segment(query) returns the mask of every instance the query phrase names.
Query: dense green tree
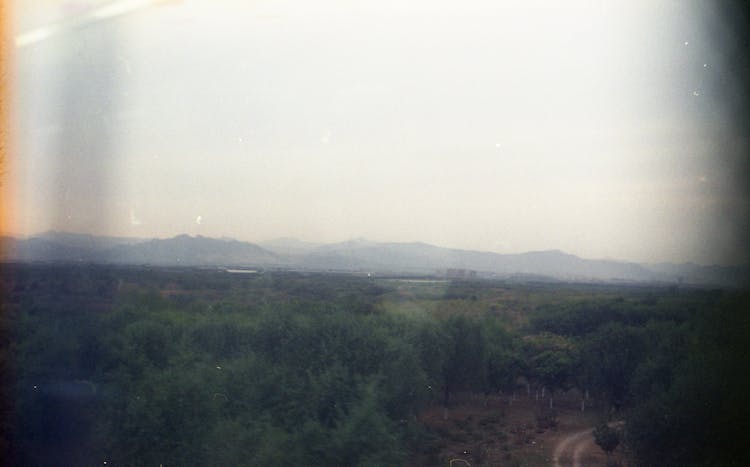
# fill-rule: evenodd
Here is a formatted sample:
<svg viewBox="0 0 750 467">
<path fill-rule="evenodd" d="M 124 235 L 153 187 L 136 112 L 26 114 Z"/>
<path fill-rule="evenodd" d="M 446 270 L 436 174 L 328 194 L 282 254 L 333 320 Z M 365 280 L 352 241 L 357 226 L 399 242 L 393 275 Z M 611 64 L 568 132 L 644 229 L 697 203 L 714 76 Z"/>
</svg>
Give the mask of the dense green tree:
<svg viewBox="0 0 750 467">
<path fill-rule="evenodd" d="M 620 443 L 620 436 L 618 431 L 614 428 L 607 425 L 607 423 L 602 423 L 595 428 L 593 432 L 594 439 L 597 445 L 604 451 L 609 459 L 611 454 L 617 447 Z"/>
<path fill-rule="evenodd" d="M 378 406 L 376 389 L 374 383 L 363 386 L 361 396 L 352 407 L 347 415 L 337 427 L 333 435 L 338 452 L 335 463 L 327 465 L 375 466 L 382 465 L 399 465 L 403 460 L 403 453 L 397 439 L 397 432 L 394 422 L 388 418 Z"/>
<path fill-rule="evenodd" d="M 381 369 L 378 375 L 378 391 L 381 395 L 384 407 L 391 418 L 398 420 L 409 420 L 425 407 L 431 396 L 430 379 L 421 366 L 417 349 L 409 342 L 399 339 L 389 339 Z"/>
<path fill-rule="evenodd" d="M 535 379 L 545 388 L 549 391 L 549 403 L 551 408 L 553 405 L 553 397 L 555 392 L 569 389 L 572 383 L 573 372 L 574 368 L 574 360 L 568 352 L 560 350 L 545 350 L 534 357 L 531 364 L 535 375 Z"/>
<path fill-rule="evenodd" d="M 587 337 L 581 348 L 581 360 L 583 364 L 581 370 L 587 377 L 592 389 L 604 395 L 609 404 L 616 409 L 623 407 L 628 397 L 629 386 L 636 368 L 644 358 L 645 348 L 643 333 L 634 328 L 617 323 L 611 323 L 601 327 Z"/>
<path fill-rule="evenodd" d="M 523 364 L 514 339 L 503 324 L 495 319 L 485 319 L 482 323 L 483 334 L 487 348 L 486 352 L 487 356 L 486 382 L 485 393 L 501 391 L 514 392 L 516 388 L 516 381 L 523 373 Z"/>
<path fill-rule="evenodd" d="M 453 315 L 443 322 L 444 333 L 447 337 L 444 347 L 447 351 L 443 369 L 443 403 L 444 407 L 448 406 L 450 395 L 459 390 L 467 390 L 473 388 L 485 388 L 487 366 L 486 362 L 487 354 L 486 343 L 484 339 L 480 323 L 462 315 Z"/>
</svg>

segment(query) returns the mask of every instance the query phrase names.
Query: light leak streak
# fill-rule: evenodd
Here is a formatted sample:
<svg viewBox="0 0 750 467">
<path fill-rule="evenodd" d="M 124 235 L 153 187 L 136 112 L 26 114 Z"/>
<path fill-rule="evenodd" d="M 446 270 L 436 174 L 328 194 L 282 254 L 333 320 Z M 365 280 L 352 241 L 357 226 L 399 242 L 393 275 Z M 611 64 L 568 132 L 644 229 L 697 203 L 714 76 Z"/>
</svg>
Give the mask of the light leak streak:
<svg viewBox="0 0 750 467">
<path fill-rule="evenodd" d="M 57 35 L 80 26 L 84 26 L 95 22 L 118 17 L 142 8 L 162 3 L 167 3 L 163 0 L 122 0 L 113 2 L 90 11 L 83 15 L 66 20 L 59 23 L 43 26 L 17 35 L 14 40 L 16 47 L 20 48 L 36 44 Z"/>
<path fill-rule="evenodd" d="M 15 39 L 15 43 L 17 47 L 22 47 L 40 42 L 56 34 L 60 30 L 60 26 L 46 26 L 18 35 Z"/>
<path fill-rule="evenodd" d="M 96 9 L 90 14 L 94 18 L 103 19 L 110 18 L 122 15 L 148 5 L 153 2 L 150 0 L 124 0 L 118 2 L 112 3 Z"/>
</svg>

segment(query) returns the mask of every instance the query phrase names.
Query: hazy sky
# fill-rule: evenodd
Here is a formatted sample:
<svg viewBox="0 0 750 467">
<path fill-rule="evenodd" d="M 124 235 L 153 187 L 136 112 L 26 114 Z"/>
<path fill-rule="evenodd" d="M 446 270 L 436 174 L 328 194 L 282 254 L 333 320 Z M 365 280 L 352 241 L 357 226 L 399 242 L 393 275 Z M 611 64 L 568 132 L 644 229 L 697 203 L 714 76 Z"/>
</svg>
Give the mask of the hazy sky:
<svg viewBox="0 0 750 467">
<path fill-rule="evenodd" d="M 54 2 L 18 2 L 17 92 L 18 154 L 10 184 L 18 210 L 13 233 L 27 235 L 50 229 L 144 237 L 165 237 L 184 233 L 258 241 L 286 235 L 324 243 L 358 237 L 384 241 L 422 241 L 444 246 L 502 252 L 557 249 L 591 258 L 605 257 L 637 261 L 692 261 L 707 263 L 736 261 L 748 232 L 740 159 L 745 146 L 723 105 L 733 90 L 727 75 L 725 30 L 709 3 L 639 1 L 609 2 L 387 1 L 381 0 L 233 1 L 188 0 L 139 9 L 123 15 L 95 13 L 104 2 Z M 57 33 L 45 39 L 24 34 L 52 23 Z M 69 18 L 89 18 L 71 26 Z"/>
</svg>

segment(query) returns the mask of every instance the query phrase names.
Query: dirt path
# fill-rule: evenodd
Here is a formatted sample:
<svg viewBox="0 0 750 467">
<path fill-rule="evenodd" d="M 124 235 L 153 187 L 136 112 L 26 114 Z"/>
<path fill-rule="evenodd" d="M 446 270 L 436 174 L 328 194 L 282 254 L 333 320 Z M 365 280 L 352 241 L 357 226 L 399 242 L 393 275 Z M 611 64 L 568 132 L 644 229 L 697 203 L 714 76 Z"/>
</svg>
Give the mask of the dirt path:
<svg viewBox="0 0 750 467">
<path fill-rule="evenodd" d="M 576 444 L 575 448 L 573 452 L 573 467 L 580 467 L 583 465 L 581 461 L 585 453 L 588 454 L 595 450 L 599 449 L 594 440 L 593 435 L 590 435 L 580 442 Z"/>
<path fill-rule="evenodd" d="M 552 459 L 553 467 L 561 467 L 571 465 L 574 467 L 580 467 L 580 459 L 582 454 L 589 444 L 593 444 L 593 427 L 585 430 L 573 433 L 565 437 L 559 441 L 554 450 Z"/>
<path fill-rule="evenodd" d="M 582 467 L 582 459 L 594 453 L 601 454 L 598 447 L 595 443 L 593 435 L 594 427 L 581 431 L 575 432 L 561 439 L 554 448 L 552 460 L 554 467 L 562 467 L 567 466 L 578 467 Z M 622 421 L 609 423 L 609 426 L 615 428 L 623 425 Z"/>
</svg>

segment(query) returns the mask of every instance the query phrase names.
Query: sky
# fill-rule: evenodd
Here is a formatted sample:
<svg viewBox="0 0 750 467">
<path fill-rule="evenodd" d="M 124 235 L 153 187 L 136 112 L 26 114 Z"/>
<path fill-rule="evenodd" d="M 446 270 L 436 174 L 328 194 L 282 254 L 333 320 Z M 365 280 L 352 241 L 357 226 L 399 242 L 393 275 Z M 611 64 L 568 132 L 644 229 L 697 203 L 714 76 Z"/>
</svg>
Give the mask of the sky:
<svg viewBox="0 0 750 467">
<path fill-rule="evenodd" d="M 0 189 L 16 208 L 7 233 L 25 236 L 51 229 L 121 236 L 168 237 L 182 233 L 256 241 L 288 236 L 316 242 L 337 242 L 361 236 L 376 241 L 421 241 L 441 246 L 508 253 L 555 248 L 587 258 L 732 264 L 740 260 L 749 233 L 744 178 L 747 137 L 734 123 L 728 104 L 742 84 L 732 78 L 731 38 L 713 3 L 676 1 L 571 2 L 414 0 L 210 1 L 65 1 L 15 2 L 15 153 Z"/>
</svg>

